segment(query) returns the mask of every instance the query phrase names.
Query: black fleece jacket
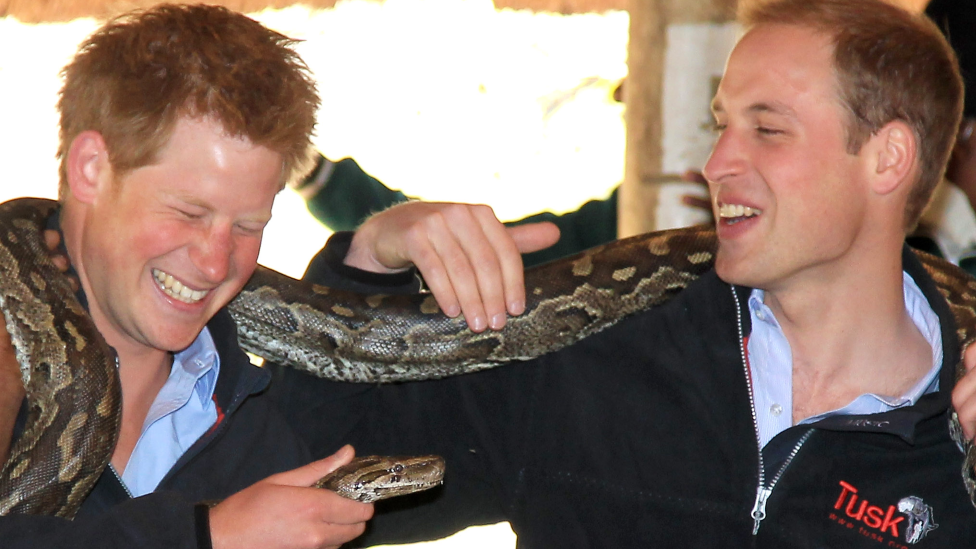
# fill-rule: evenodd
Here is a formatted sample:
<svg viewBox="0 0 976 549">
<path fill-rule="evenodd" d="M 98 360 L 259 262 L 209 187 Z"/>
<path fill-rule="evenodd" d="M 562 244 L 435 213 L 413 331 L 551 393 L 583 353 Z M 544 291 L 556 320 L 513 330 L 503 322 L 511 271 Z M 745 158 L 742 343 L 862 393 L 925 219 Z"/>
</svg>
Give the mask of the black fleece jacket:
<svg viewBox="0 0 976 549">
<path fill-rule="evenodd" d="M 814 425 L 790 427 L 759 451 L 741 339 L 748 334 L 747 288 L 732 288 L 710 272 L 662 307 L 630 318 L 571 347 L 535 360 L 445 380 L 380 386 L 334 384 L 277 368 L 271 393 L 279 393 L 282 410 L 316 455 L 325 455 L 348 441 L 361 453 L 439 453 L 447 459 L 445 485 L 437 491 L 382 502 L 362 544 L 435 538 L 474 524 L 510 521 L 521 547 L 809 547 L 880 548 L 917 546 L 955 548 L 976 546 L 976 512 L 960 479 L 964 456 L 949 435 L 948 409 L 959 353 L 953 320 L 945 303 L 911 252 L 906 251 L 903 263 L 941 319 L 945 354 L 938 392 L 922 397 L 916 405 L 882 414 L 828 418 Z M 757 533 L 754 513 L 760 486 L 771 489 Z M 315 268 L 324 269 L 344 252 L 333 249 Z M 329 246 L 342 248 L 342 234 Z M 396 285 L 376 291 L 403 290 Z M 313 276 L 334 276 L 321 270 Z"/>
</svg>

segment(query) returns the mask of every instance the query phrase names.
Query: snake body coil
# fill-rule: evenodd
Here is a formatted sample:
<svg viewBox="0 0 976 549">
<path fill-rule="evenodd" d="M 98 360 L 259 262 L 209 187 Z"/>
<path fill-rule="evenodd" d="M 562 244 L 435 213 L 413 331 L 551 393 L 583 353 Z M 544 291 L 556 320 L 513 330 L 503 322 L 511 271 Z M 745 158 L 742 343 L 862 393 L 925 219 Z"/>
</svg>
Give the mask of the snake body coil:
<svg viewBox="0 0 976 549">
<path fill-rule="evenodd" d="M 114 351 L 106 343 L 71 290 L 67 280 L 50 261 L 40 232 L 57 203 L 46 201 L 15 201 L 0 204 L 0 304 L 21 368 L 29 405 L 26 429 L 11 449 L 10 456 L 0 472 L 0 514 L 25 513 L 73 516 L 107 464 L 117 439 L 121 414 L 121 392 Z"/>
<path fill-rule="evenodd" d="M 446 377 L 491 367 L 509 361 L 530 359 L 566 346 L 610 326 L 628 316 L 661 304 L 712 267 L 716 238 L 712 228 L 701 226 L 644 235 L 612 243 L 526 271 L 526 313 L 510 319 L 501 332 L 472 333 L 462 320 L 443 316 L 430 296 L 364 296 L 303 283 L 261 267 L 228 307 L 238 326 L 238 336 L 244 350 L 334 381 L 389 382 Z M 41 228 L 57 204 L 41 199 L 21 199 L 0 205 L 0 304 L 22 368 L 30 404 L 29 423 L 0 473 L 0 514 L 28 512 L 72 517 L 106 465 L 116 442 L 121 402 L 114 355 L 73 296 L 69 286 L 50 261 L 41 239 Z M 964 346 L 976 338 L 976 281 L 948 262 L 920 253 L 923 263 L 949 302 Z M 385 457 L 344 470 L 324 484 L 341 493 L 350 485 L 353 499 L 396 494 L 391 477 L 373 474 L 397 463 Z M 963 438 L 954 413 L 951 427 L 958 443 L 968 451 L 962 475 L 972 498 L 976 492 L 976 449 Z M 373 496 L 355 490 L 355 482 L 367 480 Z M 428 463 L 421 476 L 438 469 Z"/>
<path fill-rule="evenodd" d="M 440 311 L 431 295 L 391 296 L 369 296 L 340 291 L 288 278 L 267 268 L 259 267 L 241 293 L 227 306 L 237 324 L 240 343 L 245 350 L 321 377 L 342 381 L 379 383 L 439 378 L 480 370 L 515 360 L 526 360 L 562 348 L 601 330 L 630 315 L 663 302 L 710 268 L 716 239 L 712 230 L 700 227 L 615 242 L 572 257 L 533 268 L 526 272 L 526 310 L 521 316 L 510 318 L 502 331 L 471 332 L 462 318 L 449 318 Z"/>
</svg>

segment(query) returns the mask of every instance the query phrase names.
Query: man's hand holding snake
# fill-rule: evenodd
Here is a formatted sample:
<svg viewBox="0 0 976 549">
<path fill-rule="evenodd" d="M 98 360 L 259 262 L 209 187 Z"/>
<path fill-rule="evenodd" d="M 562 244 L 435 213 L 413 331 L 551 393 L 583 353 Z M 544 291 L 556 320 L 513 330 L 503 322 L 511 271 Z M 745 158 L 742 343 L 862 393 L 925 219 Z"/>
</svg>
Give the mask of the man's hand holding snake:
<svg viewBox="0 0 976 549">
<path fill-rule="evenodd" d="M 487 328 L 500 329 L 506 323 L 506 314 L 520 315 L 526 306 L 521 254 L 536 251 L 552 245 L 559 239 L 558 229 L 550 222 L 507 228 L 498 220 L 490 207 L 481 205 L 409 202 L 391 208 L 368 219 L 356 233 L 346 260 L 347 265 L 374 272 L 392 272 L 416 265 L 440 307 L 447 315 L 453 317 L 462 313 L 473 331 L 480 332 Z"/>
<path fill-rule="evenodd" d="M 351 446 L 345 446 L 330 457 L 309 464 L 303 467 L 271 476 L 231 496 L 210 510 L 211 535 L 214 549 L 238 549 L 274 547 L 303 549 L 308 548 L 335 548 L 361 535 L 373 513 L 373 505 L 344 498 L 334 492 L 309 487 L 322 477 L 350 461 L 354 454 Z"/>
</svg>

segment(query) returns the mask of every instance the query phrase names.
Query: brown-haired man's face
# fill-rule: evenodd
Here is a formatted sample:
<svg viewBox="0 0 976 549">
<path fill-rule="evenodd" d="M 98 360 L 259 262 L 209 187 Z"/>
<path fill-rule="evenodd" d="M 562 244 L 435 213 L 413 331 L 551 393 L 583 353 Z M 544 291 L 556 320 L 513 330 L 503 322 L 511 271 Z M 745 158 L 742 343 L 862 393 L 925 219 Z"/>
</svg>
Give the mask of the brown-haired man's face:
<svg viewBox="0 0 976 549">
<path fill-rule="evenodd" d="M 101 190 L 84 231 L 80 273 L 87 285 L 92 316 L 110 344 L 138 349 L 176 351 L 190 345 L 213 315 L 238 293 L 254 270 L 265 224 L 270 220 L 273 201 L 280 187 L 281 155 L 243 139 L 225 135 L 219 125 L 207 120 L 179 120 L 167 145 L 160 151 L 158 162 L 131 171 L 115 181 L 109 191 Z"/>
<path fill-rule="evenodd" d="M 710 185 L 720 244 L 715 266 L 720 277 L 729 282 L 772 290 L 800 277 L 825 276 L 848 257 L 861 227 L 867 194 L 861 182 L 866 164 L 861 155 L 847 154 L 844 111 L 837 94 L 832 62 L 832 48 L 827 39 L 801 26 L 767 25 L 751 29 L 735 47 L 713 104 L 719 135 L 715 148 L 703 171 Z"/>
</svg>

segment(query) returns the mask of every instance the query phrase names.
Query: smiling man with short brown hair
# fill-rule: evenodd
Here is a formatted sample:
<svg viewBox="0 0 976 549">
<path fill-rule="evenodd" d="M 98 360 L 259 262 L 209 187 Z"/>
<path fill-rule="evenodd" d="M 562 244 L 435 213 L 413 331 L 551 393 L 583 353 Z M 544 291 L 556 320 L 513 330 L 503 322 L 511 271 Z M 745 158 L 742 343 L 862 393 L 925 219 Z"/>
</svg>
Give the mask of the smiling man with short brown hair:
<svg viewBox="0 0 976 549">
<path fill-rule="evenodd" d="M 121 433 L 110 460 L 73 521 L 52 517 L 0 516 L 0 542 L 5 548 L 110 547 L 230 549 L 235 548 L 334 548 L 362 533 L 373 507 L 309 486 L 353 457 L 350 447 L 316 462 L 264 394 L 271 375 L 250 363 L 238 344 L 235 326 L 225 308 L 251 276 L 276 195 L 304 164 L 319 100 L 309 71 L 293 49 L 294 41 L 242 15 L 218 6 L 164 4 L 114 18 L 88 38 L 65 69 L 59 107 L 61 115 L 61 209 L 48 223 L 62 232 L 65 249 L 81 287 L 79 294 L 100 333 L 116 352 L 122 392 Z M 6 416 L 22 408 L 23 387 L 13 381 L 0 386 L 0 409 Z M 15 356 L 5 345 L 0 368 L 6 380 L 20 377 Z"/>
<path fill-rule="evenodd" d="M 718 241 L 715 268 L 661 307 L 639 314 L 567 348 L 531 361 L 451 380 L 347 391 L 280 372 L 299 392 L 289 392 L 290 416 L 320 453 L 347 439 L 370 452 L 436 451 L 445 455 L 450 471 L 442 498 L 413 511 L 378 512 L 366 542 L 444 533 L 465 524 L 510 520 L 521 547 L 905 547 L 916 543 L 951 548 L 976 537 L 976 508 L 960 474 L 965 459 L 949 430 L 950 402 L 960 350 L 949 306 L 903 240 L 945 165 L 960 116 L 962 87 L 955 59 L 934 24 L 878 0 L 773 0 L 741 15 L 747 29 L 732 53 L 713 104 L 719 137 L 704 171 L 711 191 Z M 326 249 L 334 270 L 365 281 L 370 277 L 349 267 L 381 272 L 417 266 L 444 310 L 462 312 L 474 328 L 499 327 L 505 313 L 519 313 L 525 300 L 517 253 L 542 241 L 544 228 L 503 229 L 484 206 L 408 203 L 373 216 L 353 235 L 336 235 Z M 338 392 L 334 406 L 322 395 Z"/>
</svg>

